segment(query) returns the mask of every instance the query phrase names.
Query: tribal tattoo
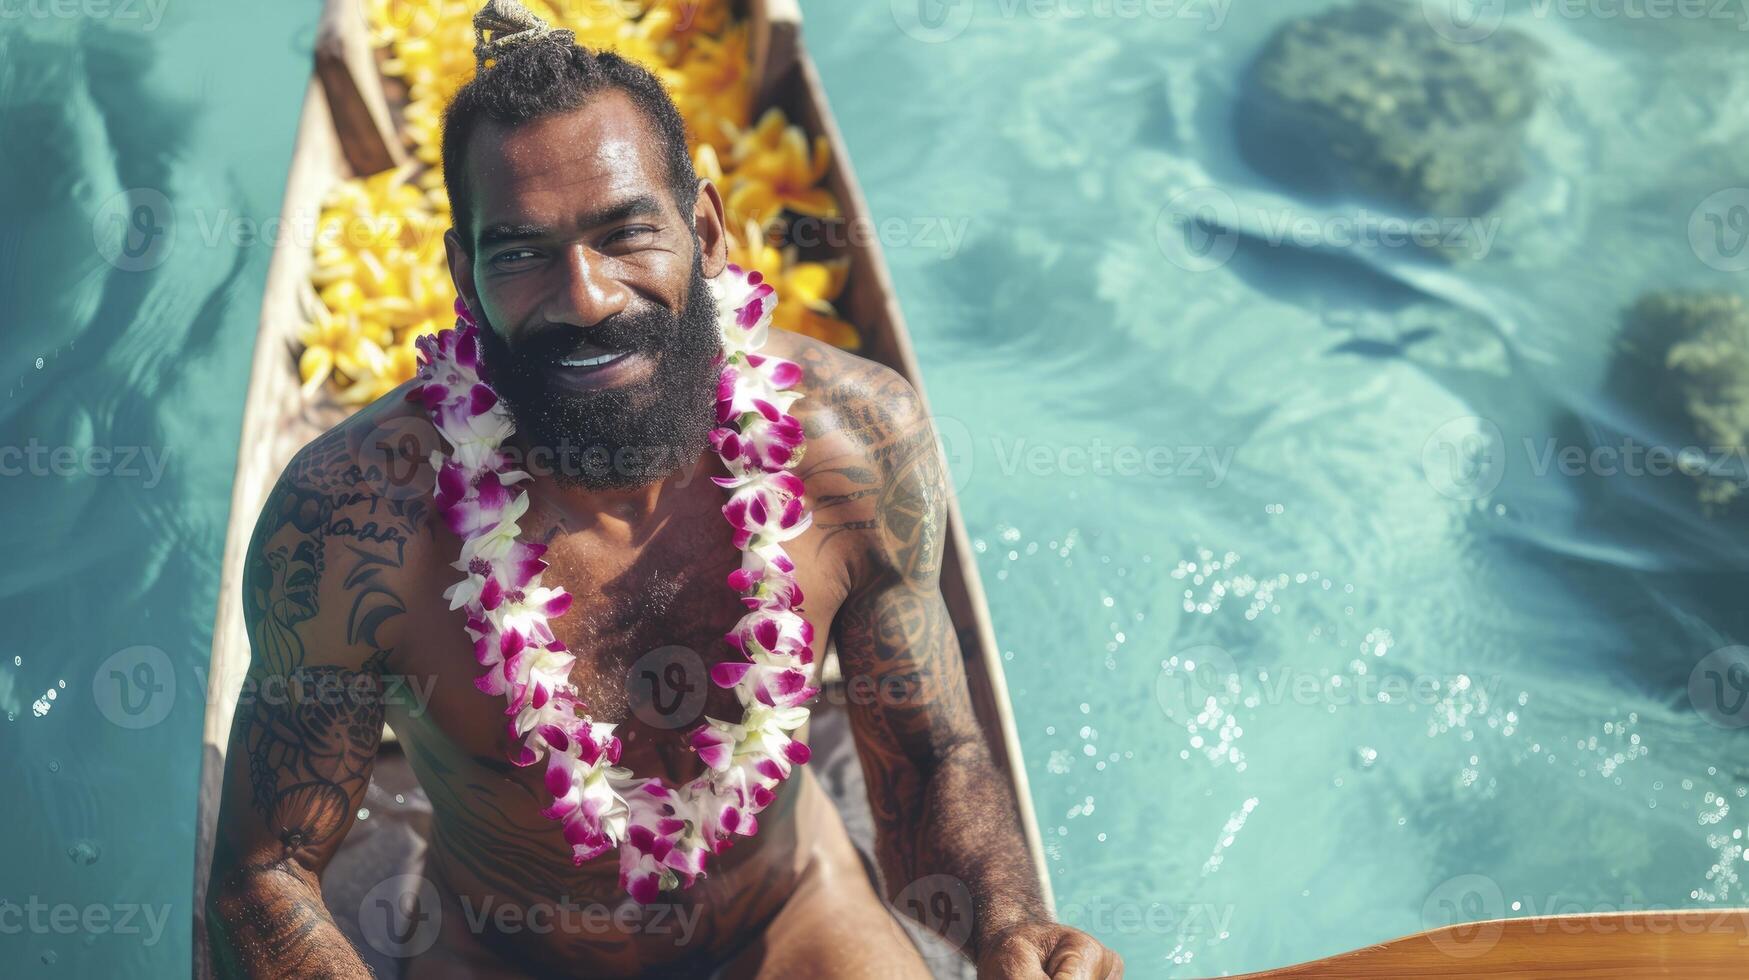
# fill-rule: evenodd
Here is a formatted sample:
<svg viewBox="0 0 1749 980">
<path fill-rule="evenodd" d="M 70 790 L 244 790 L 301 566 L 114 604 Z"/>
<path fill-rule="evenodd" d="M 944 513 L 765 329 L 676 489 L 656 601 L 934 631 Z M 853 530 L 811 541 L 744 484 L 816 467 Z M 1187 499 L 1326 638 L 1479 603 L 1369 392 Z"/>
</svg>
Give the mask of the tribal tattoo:
<svg viewBox="0 0 1749 980">
<path fill-rule="evenodd" d="M 225 793 L 209 888 L 209 932 L 215 966 L 224 975 L 367 975 L 322 904 L 317 874 L 345 837 L 369 782 L 385 716 L 385 669 L 392 647 L 387 631 L 407 608 L 393 586 L 410 542 L 424 533 L 427 503 L 422 499 L 394 500 L 373 493 L 359 458 L 354 425 L 340 425 L 304 449 L 287 468 L 262 511 L 247 557 L 243 583 L 245 622 L 254 654 L 233 719 Z M 323 617 L 323 604 L 337 604 L 343 615 Z"/>
<path fill-rule="evenodd" d="M 845 678 L 903 695 L 853 700 L 850 718 L 877 828 L 877 850 L 889 898 L 925 875 L 948 874 L 965 883 L 976 902 L 973 945 L 1014 921 L 1044 914 L 1009 782 L 995 767 L 969 692 L 960 643 L 939 588 L 950 494 L 935 433 L 918 394 L 899 374 L 870 362 L 811 345 L 795 359 L 804 366 L 803 388 L 815 394 L 813 411 L 802 418 L 811 446 L 826 447 L 807 475 L 815 496 L 815 522 L 847 547 L 853 585 L 832 626 Z"/>
</svg>

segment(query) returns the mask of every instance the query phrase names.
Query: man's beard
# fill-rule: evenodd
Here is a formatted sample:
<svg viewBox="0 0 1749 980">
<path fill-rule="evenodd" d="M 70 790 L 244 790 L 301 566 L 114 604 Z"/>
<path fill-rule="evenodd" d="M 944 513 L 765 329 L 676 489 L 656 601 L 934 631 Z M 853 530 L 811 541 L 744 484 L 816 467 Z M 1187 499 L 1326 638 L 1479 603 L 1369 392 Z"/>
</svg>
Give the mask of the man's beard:
<svg viewBox="0 0 1749 980">
<path fill-rule="evenodd" d="M 485 378 L 506 403 L 531 457 L 517 462 L 536 476 L 548 471 L 562 484 L 590 489 L 626 489 L 659 480 L 700 458 L 714 424 L 721 344 L 715 300 L 695 258 L 686 306 L 678 316 L 657 306 L 617 314 L 589 328 L 561 325 L 534 328 L 513 347 L 481 316 L 480 340 Z M 641 352 L 654 360 L 655 367 L 648 380 L 592 393 L 557 387 L 548 372 L 584 338 L 609 351 Z"/>
</svg>

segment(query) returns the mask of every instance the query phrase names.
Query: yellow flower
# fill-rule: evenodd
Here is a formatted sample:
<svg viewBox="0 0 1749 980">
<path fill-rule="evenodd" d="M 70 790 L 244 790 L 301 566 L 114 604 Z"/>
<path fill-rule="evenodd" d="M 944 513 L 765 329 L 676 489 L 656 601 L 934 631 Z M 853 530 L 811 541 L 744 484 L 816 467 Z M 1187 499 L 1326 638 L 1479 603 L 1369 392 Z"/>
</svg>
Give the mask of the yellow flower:
<svg viewBox="0 0 1749 980">
<path fill-rule="evenodd" d="M 817 186 L 830 170 L 830 150 L 824 137 L 815 137 L 811 152 L 806 135 L 799 127 L 788 125 L 782 111 L 774 107 L 767 110 L 754 128 L 738 135 L 729 154 L 728 168 L 731 172 L 726 202 L 732 210 L 768 227 L 785 209 L 807 216 L 830 218 L 839 216 L 838 203 L 830 191 Z"/>
<path fill-rule="evenodd" d="M 772 245 L 756 223 L 748 222 L 741 234 L 730 238 L 729 260 L 742 268 L 760 271 L 776 291 L 778 299 L 772 322 L 780 328 L 803 334 L 852 350 L 860 348 L 860 338 L 856 328 L 838 318 L 832 304 L 844 287 L 849 267 L 848 258 L 824 262 L 799 262 L 796 248 L 792 245 L 780 250 Z"/>
<path fill-rule="evenodd" d="M 647 0 L 639 25 L 642 31 L 672 65 L 686 57 L 693 42 L 722 34 L 729 25 L 729 9 L 725 0 Z"/>
<path fill-rule="evenodd" d="M 446 105 L 475 72 L 474 39 L 471 4 L 460 0 L 374 0 L 369 14 L 375 43 L 390 50 L 380 67 L 385 76 L 401 80 L 408 88 L 409 100 L 434 99 L 439 106 Z"/>
<path fill-rule="evenodd" d="M 317 223 L 311 279 L 321 305 L 301 335 L 300 373 L 307 391 L 332 378 L 345 402 L 368 401 L 411 377 L 415 369 L 411 339 L 447 325 L 454 299 L 441 240 L 450 223 L 448 213 L 433 206 L 433 191 L 408 181 L 409 172 L 397 170 L 343 183 L 330 192 Z"/>
<path fill-rule="evenodd" d="M 662 73 L 677 106 L 693 133 L 707 145 L 725 152 L 729 150 L 735 133 L 747 128 L 752 97 L 746 28 L 736 27 L 719 38 L 699 37 L 694 40 L 685 58 L 672 70 Z"/>
</svg>

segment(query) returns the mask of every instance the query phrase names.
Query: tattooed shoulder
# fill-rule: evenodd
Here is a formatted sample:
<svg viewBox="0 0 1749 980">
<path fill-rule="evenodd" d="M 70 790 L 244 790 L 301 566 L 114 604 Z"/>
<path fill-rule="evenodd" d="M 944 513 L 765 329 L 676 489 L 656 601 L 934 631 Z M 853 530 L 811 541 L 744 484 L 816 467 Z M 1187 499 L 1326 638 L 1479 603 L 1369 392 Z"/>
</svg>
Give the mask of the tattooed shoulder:
<svg viewBox="0 0 1749 980">
<path fill-rule="evenodd" d="M 400 582 L 418 544 L 430 535 L 429 487 L 418 485 L 426 470 L 420 426 L 431 427 L 422 419 L 368 410 L 319 436 L 294 457 L 270 492 L 257 523 L 244 570 L 244 610 L 259 669 L 280 676 L 317 662 L 355 667 L 392 650 L 399 619 L 404 612 Z"/>
<path fill-rule="evenodd" d="M 931 584 L 939 573 L 945 530 L 947 485 L 934 426 L 920 394 L 903 376 L 891 368 L 820 342 L 797 337 L 788 356 L 802 366 L 804 398 L 796 403 L 809 443 L 800 471 L 812 495 L 815 526 L 825 529 L 829 546 L 846 547 L 856 585 L 892 578 Z"/>
</svg>

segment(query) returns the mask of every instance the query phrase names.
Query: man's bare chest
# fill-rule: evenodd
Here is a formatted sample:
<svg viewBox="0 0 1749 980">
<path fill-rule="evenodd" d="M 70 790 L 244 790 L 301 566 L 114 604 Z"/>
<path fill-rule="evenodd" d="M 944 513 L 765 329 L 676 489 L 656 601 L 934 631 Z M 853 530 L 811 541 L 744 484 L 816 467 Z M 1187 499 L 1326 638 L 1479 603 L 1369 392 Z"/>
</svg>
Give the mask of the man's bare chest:
<svg viewBox="0 0 1749 980">
<path fill-rule="evenodd" d="M 690 777 L 698 767 L 684 736 L 708 717 L 735 719 L 742 712 L 732 693 L 710 682 L 711 666 L 741 656 L 723 638 L 747 611 L 727 580 L 743 559 L 719 510 L 694 509 L 643 529 L 630 539 L 575 530 L 563 518 L 537 506 L 523 519 L 524 539 L 547 543 L 545 585 L 562 587 L 574 597 L 570 610 L 550 622 L 555 634 L 577 657 L 570 677 L 593 719 L 614 723 L 625 748 L 624 765 L 677 780 Z M 440 595 L 460 574 L 437 559 L 417 571 L 406 640 L 391 662 L 391 670 L 412 675 L 411 690 L 428 691 L 418 716 L 399 719 L 414 738 L 444 745 L 444 755 L 495 761 L 504 759 L 509 745 L 501 700 L 479 693 L 472 681 L 481 671 L 464 632 L 462 614 L 448 610 Z M 823 658 L 832 620 L 847 591 L 842 557 L 826 546 L 827 534 L 812 530 L 788 543 L 804 598 L 801 612 L 813 625 L 816 664 Z"/>
</svg>

